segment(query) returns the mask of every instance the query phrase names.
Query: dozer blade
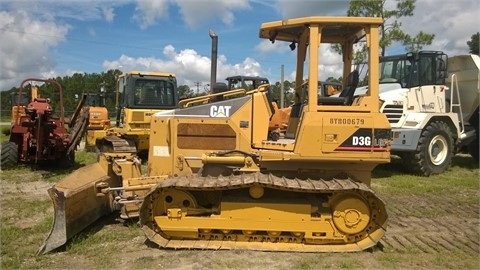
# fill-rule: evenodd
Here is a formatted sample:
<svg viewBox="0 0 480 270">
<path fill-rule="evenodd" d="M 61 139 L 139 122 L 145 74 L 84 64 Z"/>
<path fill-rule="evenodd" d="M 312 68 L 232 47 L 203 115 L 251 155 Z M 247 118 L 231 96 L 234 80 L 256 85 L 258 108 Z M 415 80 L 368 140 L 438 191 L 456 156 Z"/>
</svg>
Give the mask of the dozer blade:
<svg viewBox="0 0 480 270">
<path fill-rule="evenodd" d="M 111 180 L 99 163 L 95 163 L 81 168 L 72 173 L 48 190 L 49 195 L 53 201 L 54 211 L 54 219 L 53 226 L 43 245 L 39 249 L 37 254 L 44 254 L 62 246 L 71 238 L 83 230 L 98 219 L 112 212 L 112 209 L 109 197 L 99 192 L 97 187 L 100 182 L 110 182 Z"/>
</svg>

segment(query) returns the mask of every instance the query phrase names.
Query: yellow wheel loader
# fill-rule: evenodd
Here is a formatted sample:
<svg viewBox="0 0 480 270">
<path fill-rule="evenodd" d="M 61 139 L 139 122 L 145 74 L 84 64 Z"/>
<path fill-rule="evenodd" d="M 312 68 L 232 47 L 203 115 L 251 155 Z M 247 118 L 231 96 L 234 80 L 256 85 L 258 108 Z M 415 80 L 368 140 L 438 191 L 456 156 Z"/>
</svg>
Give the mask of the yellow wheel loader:
<svg viewBox="0 0 480 270">
<path fill-rule="evenodd" d="M 390 125 L 385 115 L 379 112 L 378 41 L 378 28 L 383 22 L 381 18 L 351 17 L 305 17 L 261 24 L 259 37 L 296 46 L 297 64 L 296 84 L 295 103 L 292 108 L 285 138 L 269 140 L 269 120 L 273 113 L 267 84 L 249 91 L 243 89 L 211 94 L 210 98 L 217 101 L 160 112 L 152 115 L 147 172 L 142 175 L 138 158 L 132 153 L 104 153 L 99 156 L 99 162 L 77 170 L 49 190 L 55 209 L 54 227 L 39 252 L 44 253 L 63 245 L 70 238 L 100 217 L 119 209 L 123 218 L 138 216 L 147 238 L 161 247 L 177 249 L 245 249 L 306 252 L 336 252 L 359 251 L 375 246 L 387 229 L 387 213 L 384 203 L 370 187 L 371 173 L 376 166 L 390 161 Z M 321 44 L 341 43 L 343 51 L 343 92 L 337 97 L 318 96 L 319 65 L 323 59 L 319 52 Z M 359 96 L 353 95 L 358 79 L 358 71 L 352 71 L 352 46 L 361 39 L 366 41 L 369 57 L 368 92 Z M 221 95 L 232 98 L 213 98 Z"/>
</svg>

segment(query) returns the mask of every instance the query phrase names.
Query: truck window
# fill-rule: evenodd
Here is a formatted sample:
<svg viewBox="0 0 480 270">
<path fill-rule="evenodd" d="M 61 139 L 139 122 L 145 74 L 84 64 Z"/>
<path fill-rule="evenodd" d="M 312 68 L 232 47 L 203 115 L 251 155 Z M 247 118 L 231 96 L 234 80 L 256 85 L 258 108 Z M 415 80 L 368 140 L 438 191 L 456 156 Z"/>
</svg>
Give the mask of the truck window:
<svg viewBox="0 0 480 270">
<path fill-rule="evenodd" d="M 29 97 L 28 93 L 22 92 L 22 96 L 20 100 L 20 105 L 23 106 L 27 106 L 30 101 L 30 95 Z M 19 93 L 17 92 L 11 94 L 11 106 L 17 106 L 18 102 Z"/>
<path fill-rule="evenodd" d="M 434 71 L 434 55 L 427 57 L 422 57 L 420 61 L 420 78 L 419 76 L 420 85 L 434 85 L 436 81 L 436 75 Z"/>
</svg>

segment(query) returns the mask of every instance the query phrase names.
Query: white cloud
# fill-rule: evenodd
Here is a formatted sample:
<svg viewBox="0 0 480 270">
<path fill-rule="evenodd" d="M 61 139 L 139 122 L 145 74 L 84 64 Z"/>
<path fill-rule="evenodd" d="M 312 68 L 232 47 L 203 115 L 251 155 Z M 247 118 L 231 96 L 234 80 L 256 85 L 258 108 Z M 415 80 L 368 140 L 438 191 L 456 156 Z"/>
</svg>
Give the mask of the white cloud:
<svg viewBox="0 0 480 270">
<path fill-rule="evenodd" d="M 277 42 L 273 43 L 269 40 L 265 39 L 263 39 L 255 46 L 255 50 L 261 53 L 269 53 L 273 52 L 278 53 L 284 53 L 290 51 L 290 50 L 287 43 L 283 42 Z"/>
<path fill-rule="evenodd" d="M 322 44 L 324 45 L 320 45 L 320 50 L 319 55 L 321 56 L 319 66 L 319 80 L 325 80 L 330 77 L 338 78 L 343 75 L 342 65 L 343 67 L 342 59 L 341 55 L 336 52 L 332 49 L 330 45 Z"/>
<path fill-rule="evenodd" d="M 109 23 L 113 22 L 115 16 L 114 9 L 111 7 L 103 7 L 102 10 L 105 21 L 109 22 Z"/>
<path fill-rule="evenodd" d="M 187 26 L 191 28 L 195 28 L 202 24 L 219 18 L 225 25 L 232 25 L 235 18 L 234 11 L 245 10 L 250 9 L 249 0 L 204 0 L 200 1 L 184 0 L 137 0 L 137 4 L 133 18 L 139 24 L 142 29 L 144 29 L 155 24 L 158 20 L 167 19 L 169 15 L 169 5 L 173 4 L 177 5 L 184 21 Z"/>
<path fill-rule="evenodd" d="M 160 59 L 152 57 L 144 57 L 134 58 L 123 54 L 119 59 L 110 61 L 106 60 L 103 64 L 104 69 L 119 69 L 123 71 L 135 70 L 148 71 L 171 72 L 176 74 L 179 85 L 189 85 L 192 89 L 196 82 L 200 82 L 204 85 L 209 84 L 210 80 L 211 61 L 209 57 L 200 55 L 194 49 L 186 49 L 178 51 L 171 45 L 166 45 L 163 50 L 164 59 Z M 229 64 L 227 58 L 223 55 L 219 55 L 217 61 L 217 81 L 222 81 L 228 76 L 241 74 L 244 75 L 262 75 L 262 68 L 259 62 L 252 58 L 247 57 L 243 62 L 235 64 Z"/>
<path fill-rule="evenodd" d="M 142 29 L 144 29 L 155 24 L 158 19 L 168 19 L 168 6 L 169 0 L 137 0 L 137 5 L 135 9 L 135 13 L 132 19 L 138 23 Z"/>
<path fill-rule="evenodd" d="M 207 22 L 219 17 L 222 22 L 227 25 L 232 25 L 234 20 L 234 11 L 247 10 L 250 8 L 249 1 L 247 0 L 205 0 L 201 1 L 183 0 L 174 0 L 179 7 L 185 23 L 191 28 L 194 28 L 200 24 Z"/>
<path fill-rule="evenodd" d="M 319 80 L 324 81 L 330 77 L 338 78 L 343 75 L 343 64 L 341 55 L 334 51 L 333 50 L 330 45 L 322 44 L 319 49 L 319 66 L 318 64 L 319 70 Z M 284 80 L 295 81 L 296 77 L 296 73 L 295 66 L 293 66 L 291 71 L 287 71 L 286 70 L 287 74 Z M 309 70 L 305 69 L 304 79 L 307 79 L 308 74 L 306 72 Z"/>
<path fill-rule="evenodd" d="M 39 17 L 44 18 L 67 18 L 82 21 L 89 21 L 103 19 L 110 23 L 114 17 L 113 8 L 124 5 L 133 0 L 104 0 L 100 1 L 96 0 L 72 1 L 56 1 L 52 0 L 32 1 L 26 1 L 6 1 L 1 5 L 5 5 L 5 9 L 14 10 L 24 10 L 31 14 L 35 14 Z"/>
<path fill-rule="evenodd" d="M 277 11 L 281 14 L 283 18 L 290 18 L 306 16 L 334 16 L 345 15 L 348 8 L 349 2 L 348 0 L 323 0 L 319 1 L 303 0 L 298 0 L 294 1 L 290 0 L 277 0 Z"/>
<path fill-rule="evenodd" d="M 441 1 L 433 0 L 416 1 L 416 7 L 414 11 L 414 16 L 402 18 L 401 20 L 403 28 L 407 33 L 413 36 L 417 34 L 420 30 L 426 33 L 435 34 L 435 38 L 432 45 L 424 48 L 431 50 L 442 50 L 450 56 L 461 54 L 468 54 L 468 47 L 466 43 L 474 33 L 478 32 L 480 28 L 478 21 L 480 14 L 480 2 L 476 0 Z M 433 11 L 431 7 L 435 7 Z"/>
<path fill-rule="evenodd" d="M 41 73 L 50 71 L 55 65 L 55 61 L 50 54 L 49 50 L 65 40 L 66 35 L 69 30 L 70 26 L 68 25 L 57 24 L 53 21 L 49 20 L 40 21 L 23 11 L 13 12 L 8 12 L 0 11 L 0 31 L 2 38 L 2 42 L 0 42 L 0 76 L 0 89 L 7 89 L 20 83 L 22 79 L 31 76 L 37 77 Z"/>
</svg>

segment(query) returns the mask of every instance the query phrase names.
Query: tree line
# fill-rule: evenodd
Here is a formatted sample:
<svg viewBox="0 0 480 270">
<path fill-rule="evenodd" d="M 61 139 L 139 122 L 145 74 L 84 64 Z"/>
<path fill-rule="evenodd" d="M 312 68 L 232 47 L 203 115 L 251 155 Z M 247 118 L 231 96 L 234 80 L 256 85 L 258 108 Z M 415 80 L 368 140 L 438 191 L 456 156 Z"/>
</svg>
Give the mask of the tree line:
<svg viewBox="0 0 480 270">
<path fill-rule="evenodd" d="M 63 92 L 63 103 L 64 111 L 73 113 L 78 103 L 78 98 L 84 93 L 99 93 L 102 86 L 105 91 L 106 105 L 109 111 L 114 111 L 115 104 L 116 80 L 121 71 L 117 69 L 99 73 L 77 73 L 67 76 L 52 78 L 48 78 L 57 82 L 62 86 Z M 39 83 L 41 85 L 37 85 L 39 89 L 38 93 L 40 97 L 49 99 L 56 113 L 59 112 L 60 94 L 56 84 L 47 83 L 43 84 Z M 2 111 L 2 116 L 9 115 L 10 117 L 11 111 L 10 109 L 12 105 L 16 105 L 17 101 L 12 99 L 12 95 L 19 92 L 19 85 L 8 90 L 0 92 L 1 105 Z M 27 83 L 22 91 L 29 93 L 32 85 L 28 82 Z M 36 84 L 33 80 L 32 83 Z"/>
<path fill-rule="evenodd" d="M 100 93 L 102 89 L 105 97 L 105 104 L 111 116 L 115 116 L 116 106 L 117 77 L 123 73 L 119 69 L 98 73 L 78 73 L 61 77 L 52 78 L 48 79 L 58 82 L 62 87 L 63 91 L 63 106 L 67 117 L 69 117 L 68 113 L 74 112 L 79 101 L 79 97 L 84 93 Z M 37 85 L 39 89 L 39 96 L 43 98 L 48 98 L 56 112 L 59 112 L 60 100 L 59 92 L 55 84 L 45 84 Z M 11 115 L 11 107 L 17 104 L 17 99 L 12 97 L 13 94 L 19 92 L 20 85 L 7 90 L 0 92 L 0 96 L 2 112 L 2 116 L 6 117 Z M 187 85 L 178 85 L 177 92 L 179 98 L 183 99 L 206 94 L 204 93 L 198 93 Z M 291 93 L 288 92 L 289 89 L 293 89 L 295 83 L 285 80 L 284 83 L 286 105 L 293 98 Z M 279 81 L 271 84 L 272 99 L 280 100 L 280 96 L 281 86 Z M 24 86 L 23 92 L 30 92 L 31 85 L 27 82 Z"/>
</svg>

